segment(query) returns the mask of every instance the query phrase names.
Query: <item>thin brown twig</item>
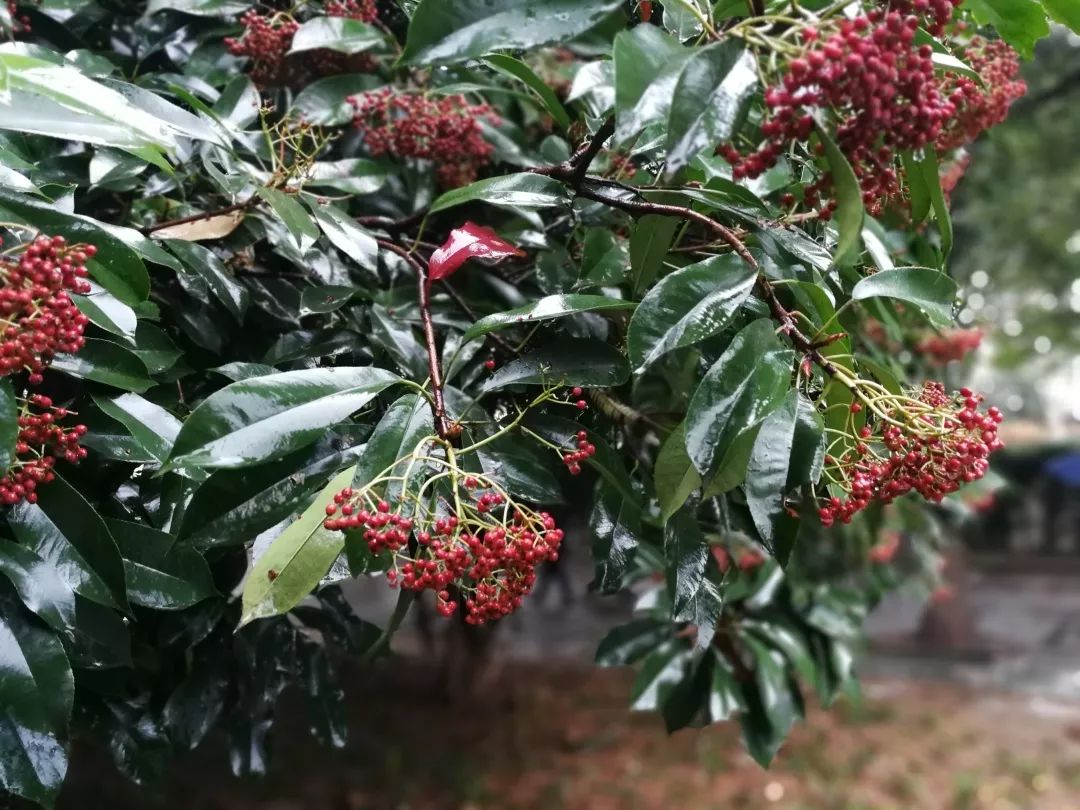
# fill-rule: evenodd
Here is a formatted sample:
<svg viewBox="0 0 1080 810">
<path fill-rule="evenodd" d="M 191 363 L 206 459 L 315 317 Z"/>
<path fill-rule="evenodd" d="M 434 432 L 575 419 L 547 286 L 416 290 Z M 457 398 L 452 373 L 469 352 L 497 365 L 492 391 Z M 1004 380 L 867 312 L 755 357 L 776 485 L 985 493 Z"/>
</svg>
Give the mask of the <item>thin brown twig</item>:
<svg viewBox="0 0 1080 810">
<path fill-rule="evenodd" d="M 430 286 L 427 269 L 417 257 L 393 241 L 378 239 L 379 246 L 389 250 L 399 256 L 412 266 L 417 275 L 420 311 L 428 358 L 429 374 L 432 386 L 432 395 L 431 406 L 435 430 L 441 439 L 447 440 L 453 437 L 447 414 L 444 399 L 442 373 L 435 338 L 434 328 L 430 308 Z"/>
<path fill-rule="evenodd" d="M 253 196 L 242 202 L 211 211 L 159 222 L 140 229 L 143 234 L 149 234 L 166 228 L 210 219 L 219 216 L 245 210 L 257 204 L 261 200 L 257 195 Z"/>
</svg>

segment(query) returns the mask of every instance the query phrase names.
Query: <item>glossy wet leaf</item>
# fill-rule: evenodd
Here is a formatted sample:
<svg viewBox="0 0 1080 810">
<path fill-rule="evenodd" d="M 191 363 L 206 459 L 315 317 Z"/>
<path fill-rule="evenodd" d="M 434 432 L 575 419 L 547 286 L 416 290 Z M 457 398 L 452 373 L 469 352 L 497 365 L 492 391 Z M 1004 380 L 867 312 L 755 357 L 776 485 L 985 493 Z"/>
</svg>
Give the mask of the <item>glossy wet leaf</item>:
<svg viewBox="0 0 1080 810">
<path fill-rule="evenodd" d="M 655 488 L 661 511 L 661 519 L 666 523 L 701 485 L 701 478 L 687 452 L 685 438 L 685 425 L 681 424 L 670 433 L 662 444 L 655 464 L 654 475 Z"/>
<path fill-rule="evenodd" d="M 377 269 L 379 249 L 374 237 L 338 208 L 330 205 L 313 205 L 311 210 L 320 228 L 334 246 L 362 267 L 371 270 Z"/>
<path fill-rule="evenodd" d="M 145 321 L 140 321 L 136 329 L 134 345 L 128 350 L 140 360 L 151 375 L 159 374 L 173 367 L 182 354 L 167 334 L 158 327 Z"/>
<path fill-rule="evenodd" d="M 159 462 L 164 463 L 171 451 L 173 443 L 181 428 L 181 421 L 160 406 L 136 394 L 130 393 L 112 397 L 94 396 L 94 402 L 104 413 L 120 422 L 129 431 L 133 438 Z"/>
<path fill-rule="evenodd" d="M 686 448 L 699 472 L 704 476 L 710 476 L 718 470 L 725 456 L 741 435 L 754 428 L 781 404 L 790 384 L 794 353 L 780 343 L 771 320 L 762 319 L 753 322 L 736 335 L 727 349 L 705 375 L 691 399 L 686 418 Z"/>
<path fill-rule="evenodd" d="M 301 307 L 299 315 L 303 316 L 311 314 L 325 314 L 336 311 L 347 305 L 357 297 L 366 297 L 367 292 L 360 288 L 349 285 L 321 285 L 319 286 L 305 288 L 301 295 Z"/>
<path fill-rule="evenodd" d="M 613 46 L 613 58 L 615 77 L 616 140 L 621 143 L 628 141 L 650 125 L 667 122 L 675 87 L 684 66 L 693 52 L 655 26 L 639 25 L 629 31 L 618 33 Z"/>
<path fill-rule="evenodd" d="M 381 369 L 366 367 L 353 368 L 343 367 L 287 372 L 235 382 L 208 397 L 188 417 L 176 440 L 168 467 L 240 468 L 272 460 L 312 443 L 330 427 L 344 420 L 384 390 L 400 380 L 397 376 Z"/>
<path fill-rule="evenodd" d="M 340 532 L 329 532 L 322 527 L 326 517 L 325 507 L 332 501 L 334 495 L 353 481 L 354 469 L 350 468 L 341 472 L 331 481 L 305 510 L 302 515 L 274 540 L 264 554 L 257 559 L 249 572 L 243 588 L 241 626 L 257 619 L 286 613 L 314 590 L 344 547 L 344 535 Z"/>
<path fill-rule="evenodd" d="M 539 209 L 567 205 L 570 200 L 562 183 L 550 177 L 528 173 L 519 173 L 483 179 L 462 187 L 448 191 L 439 196 L 431 206 L 430 211 L 434 213 L 472 202 L 483 202 L 498 205 L 529 209 Z"/>
<path fill-rule="evenodd" d="M 147 375 L 146 366 L 134 353 L 117 344 L 101 339 L 87 338 L 83 347 L 77 354 L 58 354 L 52 364 L 52 369 L 73 377 L 100 383 L 122 390 L 143 393 L 155 384 Z"/>
<path fill-rule="evenodd" d="M 559 480 L 551 469 L 553 457 L 529 439 L 511 435 L 503 437 L 477 451 L 478 456 L 484 473 L 504 486 L 511 495 L 537 505 L 542 509 L 562 503 L 564 500 Z"/>
<path fill-rule="evenodd" d="M 824 426 L 822 419 L 811 402 L 797 392 L 791 391 L 784 403 L 763 422 L 756 438 L 748 464 L 745 487 L 747 502 L 754 524 L 762 540 L 781 564 L 786 566 L 799 522 L 785 510 L 785 499 L 793 477 L 800 483 L 809 480 L 815 469 L 819 472 L 823 454 Z"/>
<path fill-rule="evenodd" d="M 635 663 L 672 637 L 672 627 L 669 622 L 648 618 L 634 620 L 626 624 L 618 626 L 609 631 L 599 643 L 595 656 L 595 664 L 605 667 L 626 666 Z"/>
<path fill-rule="evenodd" d="M 375 27 L 359 20 L 341 17 L 327 17 L 317 16 L 303 23 L 295 32 L 289 52 L 294 53 L 316 49 L 325 49 L 348 54 L 363 52 L 377 47 L 383 43 L 384 35 Z"/>
<path fill-rule="evenodd" d="M 954 308 L 958 290 L 957 283 L 946 274 L 931 268 L 908 267 L 878 272 L 860 281 L 851 292 L 852 298 L 859 301 L 882 297 L 897 299 L 916 306 L 934 326 L 943 327 L 952 325 Z"/>
<path fill-rule="evenodd" d="M 126 521 L 108 519 L 107 524 L 119 547 L 123 557 L 129 599 L 133 604 L 160 610 L 180 610 L 217 594 L 210 568 L 200 553 L 187 544 L 166 533 L 147 526 Z"/>
<path fill-rule="evenodd" d="M 551 295 L 519 308 L 490 315 L 480 319 L 467 329 L 462 338 L 464 343 L 489 333 L 513 326 L 527 326 L 538 321 L 553 319 L 584 312 L 598 312 L 631 309 L 637 305 L 632 301 L 595 295 L 579 294 Z"/>
<path fill-rule="evenodd" d="M 137 327 L 137 320 L 134 310 L 99 285 L 91 283 L 92 290 L 88 295 L 70 294 L 71 299 L 82 313 L 96 326 L 129 341 L 134 338 Z"/>
<path fill-rule="evenodd" d="M 621 385 L 629 378 L 630 370 L 623 353 L 609 343 L 589 338 L 576 339 L 562 339 L 547 346 L 530 351 L 497 369 L 484 384 L 484 391 L 492 391 L 512 385 L 572 386 L 605 388 Z"/>
<path fill-rule="evenodd" d="M 105 523 L 83 496 L 59 476 L 54 481 L 38 489 L 38 501 L 35 505 L 23 502 L 12 508 L 8 515 L 8 522 L 18 541 L 52 566 L 66 583 L 78 594 L 108 607 L 126 609 L 125 582 L 122 560 L 118 548 Z"/>
<path fill-rule="evenodd" d="M 624 580 L 635 557 L 641 532 L 641 505 L 636 501 L 626 499 L 615 488 L 600 486 L 590 517 L 589 526 L 592 542 L 592 552 L 595 568 L 595 575 L 592 587 L 605 594 L 617 593 L 624 585 Z"/>
<path fill-rule="evenodd" d="M 998 34 L 1028 59 L 1033 55 L 1035 43 L 1050 33 L 1050 27 L 1047 18 L 1047 10 L 1054 14 L 1071 5 L 1069 0 L 972 0 L 966 7 L 973 15 L 978 23 L 992 25 Z"/>
<path fill-rule="evenodd" d="M 267 202 L 278 218 L 285 226 L 293 238 L 294 244 L 301 252 L 305 252 L 312 246 L 319 235 L 319 230 L 308 211 L 299 203 L 295 197 L 280 190 L 266 187 L 258 187 L 257 192 L 262 199 Z"/>
<path fill-rule="evenodd" d="M 732 39 L 697 50 L 686 62 L 675 86 L 668 121 L 667 148 L 667 176 L 672 177 L 705 149 L 731 140 L 747 103 L 758 85 L 754 59 L 738 40 Z"/>
<path fill-rule="evenodd" d="M 671 595 L 673 618 L 682 615 L 693 602 L 702 586 L 704 579 L 707 559 L 710 553 L 708 544 L 691 509 L 685 508 L 676 513 L 667 523 L 664 533 L 664 553 L 666 562 L 668 586 Z"/>
<path fill-rule="evenodd" d="M 0 540 L 0 573 L 10 581 L 25 607 L 42 619 L 54 630 L 61 633 L 70 633 L 75 627 L 75 598 L 72 589 L 51 564 L 26 547 L 7 540 Z"/>
<path fill-rule="evenodd" d="M 687 674 L 691 661 L 691 657 L 688 647 L 680 641 L 669 640 L 647 655 L 642 662 L 631 689 L 631 709 L 638 711 L 654 711 L 659 709 L 673 689 Z"/>
<path fill-rule="evenodd" d="M 181 261 L 186 269 L 203 280 L 214 297 L 221 302 L 237 321 L 242 321 L 249 302 L 249 294 L 246 288 L 235 280 L 222 261 L 214 252 L 200 245 L 184 240 L 173 239 L 166 242 L 168 247 Z"/>
<path fill-rule="evenodd" d="M 199 487 L 187 508 L 179 535 L 199 548 L 244 544 L 302 510 L 334 474 L 355 461 L 363 446 L 359 444 L 364 433 L 350 435 L 352 431 L 332 432 L 315 444 L 270 463 L 251 468 L 216 471 Z"/>
<path fill-rule="evenodd" d="M 672 350 L 699 343 L 724 329 L 751 293 L 757 277 L 757 272 L 733 253 L 710 258 L 667 275 L 650 290 L 636 309 L 628 327 L 628 347 L 631 362 L 640 371 Z"/>
<path fill-rule="evenodd" d="M 751 756 L 763 767 L 767 767 L 775 757 L 794 724 L 802 716 L 801 699 L 786 669 L 783 656 L 779 651 L 768 648 L 757 640 L 743 636 L 744 642 L 753 655 L 754 683 L 745 686 L 744 690 L 748 711 L 741 716 L 744 741 Z"/>
<path fill-rule="evenodd" d="M 348 98 L 380 86 L 381 81 L 378 77 L 365 74 L 348 74 L 327 77 L 313 82 L 304 87 L 294 98 L 292 110 L 296 115 L 302 115 L 310 123 L 322 126 L 339 126 L 349 123 L 355 115 L 355 107 L 349 102 Z"/>
<path fill-rule="evenodd" d="M 622 4 L 618 0 L 421 0 L 412 17 L 401 62 L 415 64 L 460 61 L 504 50 L 524 50 L 555 42 L 562 42 L 585 32 L 602 21 Z"/>
<path fill-rule="evenodd" d="M 467 222 L 461 226 L 452 230 L 444 243 L 433 252 L 429 260 L 428 283 L 451 276 L 468 260 L 474 258 L 497 260 L 513 256 L 524 256 L 525 252 L 498 236 L 492 229 L 472 222 Z"/>
<path fill-rule="evenodd" d="M 938 157 L 934 151 L 928 149 L 918 164 L 924 185 L 929 194 L 931 204 L 938 226 L 941 242 L 941 252 L 947 259 L 952 250 L 954 235 L 949 202 L 945 197 L 938 168 Z"/>
<path fill-rule="evenodd" d="M 74 684 L 71 669 L 61 643 L 53 633 L 25 612 L 9 585 L 0 581 L 0 670 L 5 674 L 0 680 L 0 704 L 5 708 L 0 723 L 0 786 L 13 794 L 48 807 L 53 805 L 67 771 L 67 729 L 74 698 Z"/>
<path fill-rule="evenodd" d="M 596 454 L 585 461 L 586 465 L 596 470 L 609 486 L 617 490 L 622 497 L 636 501 L 640 499 L 640 495 L 635 489 L 621 456 L 599 435 L 590 431 L 589 440 L 596 448 Z M 527 418 L 526 425 L 549 441 L 560 447 L 570 448 L 576 446 L 576 434 L 584 427 L 581 423 L 561 417 L 544 415 Z"/>
<path fill-rule="evenodd" d="M 314 187 L 322 187 L 333 188 L 347 193 L 361 195 L 374 193 L 383 187 L 387 180 L 387 170 L 385 166 L 372 160 L 361 158 L 348 158 L 344 160 L 317 162 L 312 166 L 309 184 Z"/>
</svg>

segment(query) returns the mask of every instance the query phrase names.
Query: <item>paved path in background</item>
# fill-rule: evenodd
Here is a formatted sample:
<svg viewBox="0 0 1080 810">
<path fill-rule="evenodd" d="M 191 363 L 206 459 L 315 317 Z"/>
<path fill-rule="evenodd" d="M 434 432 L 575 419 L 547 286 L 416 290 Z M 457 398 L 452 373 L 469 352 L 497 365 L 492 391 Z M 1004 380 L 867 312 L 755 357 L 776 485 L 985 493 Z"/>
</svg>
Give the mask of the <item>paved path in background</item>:
<svg viewBox="0 0 1080 810">
<path fill-rule="evenodd" d="M 916 638 L 926 602 L 915 594 L 895 593 L 887 597 L 866 623 L 871 651 L 861 662 L 860 671 L 873 676 L 941 678 L 974 686 L 999 687 L 1023 691 L 1050 701 L 1080 701 L 1080 576 L 1011 576 L 971 573 L 964 592 L 972 611 L 979 637 L 994 655 L 977 662 L 940 651 L 931 653 L 913 646 L 898 653 L 897 640 Z M 516 660 L 557 659 L 570 662 L 590 662 L 599 639 L 615 624 L 630 617 L 633 602 L 625 597 L 599 597 L 586 592 L 592 573 L 577 560 L 570 575 L 573 598 L 566 603 L 555 583 L 533 595 L 523 608 L 500 624 L 499 652 Z M 378 622 L 391 612 L 396 595 L 378 579 L 351 584 L 348 591 L 360 614 Z M 420 652 L 423 644 L 412 620 L 401 627 L 394 648 L 404 653 Z"/>
</svg>

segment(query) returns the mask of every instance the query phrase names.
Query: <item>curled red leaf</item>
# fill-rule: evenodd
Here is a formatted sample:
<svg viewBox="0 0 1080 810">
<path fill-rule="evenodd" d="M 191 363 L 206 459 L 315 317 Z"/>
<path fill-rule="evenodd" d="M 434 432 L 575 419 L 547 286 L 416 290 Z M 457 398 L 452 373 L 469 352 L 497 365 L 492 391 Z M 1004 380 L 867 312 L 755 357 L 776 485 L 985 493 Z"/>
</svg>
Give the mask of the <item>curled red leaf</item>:
<svg viewBox="0 0 1080 810">
<path fill-rule="evenodd" d="M 431 282 L 448 277 L 455 272 L 470 258 L 480 258 L 499 259 L 508 257 L 525 255 L 523 251 L 500 237 L 490 228 L 467 221 L 463 226 L 452 230 L 446 242 L 433 253 L 429 261 L 428 281 Z"/>
</svg>

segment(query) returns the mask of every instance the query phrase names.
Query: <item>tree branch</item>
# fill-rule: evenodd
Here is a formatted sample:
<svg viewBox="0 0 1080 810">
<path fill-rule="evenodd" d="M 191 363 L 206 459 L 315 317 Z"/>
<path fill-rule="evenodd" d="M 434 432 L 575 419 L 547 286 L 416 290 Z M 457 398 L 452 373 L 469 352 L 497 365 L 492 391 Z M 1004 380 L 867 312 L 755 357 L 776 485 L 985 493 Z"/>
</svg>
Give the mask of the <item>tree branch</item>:
<svg viewBox="0 0 1080 810">
<path fill-rule="evenodd" d="M 421 317 L 428 357 L 429 374 L 432 385 L 432 395 L 431 406 L 435 430 L 441 439 L 448 440 L 454 437 L 447 417 L 444 398 L 442 374 L 435 339 L 434 328 L 430 308 L 430 286 L 427 270 L 417 258 L 404 248 L 391 241 L 381 239 L 377 241 L 380 246 L 398 255 L 413 267 L 417 275 L 419 302 Z"/>
<path fill-rule="evenodd" d="M 208 212 L 163 221 L 140 229 L 142 233 L 146 235 L 169 227 L 201 221 L 248 209 L 258 203 L 260 199 L 256 194 L 245 201 Z"/>
</svg>

